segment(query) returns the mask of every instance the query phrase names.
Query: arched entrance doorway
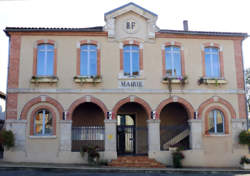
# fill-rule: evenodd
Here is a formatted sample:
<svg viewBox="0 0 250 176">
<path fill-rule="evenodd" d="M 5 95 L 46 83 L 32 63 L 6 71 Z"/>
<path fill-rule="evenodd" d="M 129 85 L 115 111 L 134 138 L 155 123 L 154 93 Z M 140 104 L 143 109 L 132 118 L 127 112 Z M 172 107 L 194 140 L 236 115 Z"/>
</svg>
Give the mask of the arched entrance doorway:
<svg viewBox="0 0 250 176">
<path fill-rule="evenodd" d="M 147 154 L 148 150 L 148 136 L 147 125 L 148 115 L 144 107 L 138 103 L 134 102 L 129 102 L 120 106 L 116 112 L 117 116 L 117 151 L 118 155 L 143 155 Z"/>
<path fill-rule="evenodd" d="M 104 150 L 104 123 L 105 115 L 103 111 L 97 104 L 89 102 L 84 102 L 77 106 L 74 110 L 72 114 L 72 151 L 80 151 L 80 148 L 86 146 L 97 147 L 97 150 L 102 151 Z"/>
<path fill-rule="evenodd" d="M 181 103 L 173 102 L 164 106 L 160 113 L 160 138 L 161 150 L 169 150 L 170 147 L 178 147 L 182 149 L 188 149 L 189 147 L 189 130 L 188 119 L 189 119 L 187 110 L 186 109 Z"/>
</svg>

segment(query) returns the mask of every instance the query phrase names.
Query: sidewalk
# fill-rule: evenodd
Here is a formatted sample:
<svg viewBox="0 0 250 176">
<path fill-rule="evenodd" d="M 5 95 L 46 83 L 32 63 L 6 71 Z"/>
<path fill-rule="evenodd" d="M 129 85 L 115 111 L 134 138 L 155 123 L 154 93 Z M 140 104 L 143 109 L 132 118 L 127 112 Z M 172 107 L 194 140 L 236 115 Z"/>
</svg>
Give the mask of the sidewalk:
<svg viewBox="0 0 250 176">
<path fill-rule="evenodd" d="M 0 161 L 0 170 L 20 169 L 49 170 L 60 171 L 67 170 L 73 170 L 78 171 L 80 170 L 84 172 L 107 173 L 115 173 L 113 172 L 122 173 L 187 173 L 192 174 L 196 173 L 209 174 L 213 173 L 214 174 L 230 173 L 233 174 L 250 174 L 250 170 L 245 170 L 238 168 L 179 168 L 168 168 L 170 167 L 162 168 L 121 168 L 105 166 L 92 166 L 81 164 L 55 164 L 33 163 L 14 163 L 10 162 Z"/>
</svg>

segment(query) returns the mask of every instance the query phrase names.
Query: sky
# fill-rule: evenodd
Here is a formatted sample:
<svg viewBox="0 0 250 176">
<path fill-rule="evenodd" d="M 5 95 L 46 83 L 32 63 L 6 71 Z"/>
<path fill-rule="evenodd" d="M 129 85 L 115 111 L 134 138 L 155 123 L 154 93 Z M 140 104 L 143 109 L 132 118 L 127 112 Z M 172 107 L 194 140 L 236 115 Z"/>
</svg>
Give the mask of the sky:
<svg viewBox="0 0 250 176">
<path fill-rule="evenodd" d="M 189 24 L 189 30 L 198 31 L 238 32 L 246 32 L 250 35 L 250 0 L 211 0 L 207 1 L 203 0 L 0 0 L 0 91 L 5 92 L 6 94 L 8 58 L 8 38 L 3 31 L 7 27 L 83 27 L 104 26 L 104 13 L 114 9 L 130 2 L 133 2 L 157 14 L 158 16 L 157 26 L 161 29 L 168 29 L 183 30 L 183 20 L 188 20 Z M 250 67 L 250 38 L 244 40 L 243 47 L 244 67 L 246 68 Z"/>
</svg>

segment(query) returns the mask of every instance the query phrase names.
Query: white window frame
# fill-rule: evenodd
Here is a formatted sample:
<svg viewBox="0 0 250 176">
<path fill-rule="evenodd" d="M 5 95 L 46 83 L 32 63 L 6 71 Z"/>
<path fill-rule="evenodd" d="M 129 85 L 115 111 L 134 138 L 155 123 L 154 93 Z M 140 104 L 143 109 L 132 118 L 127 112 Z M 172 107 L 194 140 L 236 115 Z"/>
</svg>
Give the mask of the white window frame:
<svg viewBox="0 0 250 176">
<path fill-rule="evenodd" d="M 218 76 L 214 76 L 215 69 L 214 65 L 215 65 L 213 57 L 215 54 L 218 56 L 218 65 L 219 71 L 221 72 L 220 67 L 220 62 L 219 49 L 215 47 L 207 47 L 205 48 L 210 50 L 207 52 L 205 52 L 205 58 L 206 60 L 206 55 L 209 55 L 210 68 L 209 68 L 211 72 L 211 76 L 207 76 L 207 74 L 206 77 L 212 77 L 216 78 Z M 213 52 L 212 49 L 215 49 L 213 48 L 217 49 L 217 52 Z M 206 74 L 208 73 L 204 73 Z M 218 73 L 220 74 L 221 74 L 221 73 Z M 205 67 L 206 69 L 206 66 Z M 220 78 L 220 75 L 219 76 Z"/>
<path fill-rule="evenodd" d="M 34 135 L 39 136 L 49 136 L 53 135 L 53 131 L 52 133 L 47 133 L 46 135 L 45 130 L 45 115 L 46 111 L 50 113 L 48 114 L 52 116 L 51 112 L 46 109 L 40 109 L 42 110 L 38 110 L 35 114 L 35 117 L 33 117 L 34 119 L 34 127 L 33 125 L 34 131 Z M 37 114 L 42 111 L 43 115 L 43 119 L 42 130 L 42 134 L 37 134 L 35 133 L 36 123 L 36 119 L 35 119 Z M 54 128 L 53 125 L 53 116 L 52 119 L 52 130 Z"/>
<path fill-rule="evenodd" d="M 174 54 L 177 54 L 177 52 L 180 56 L 180 61 L 181 62 L 181 49 L 180 47 L 171 45 L 172 46 L 166 46 L 165 49 L 165 53 L 166 51 L 165 56 L 165 63 L 167 63 L 167 59 L 166 55 L 167 53 L 170 54 L 171 66 L 172 75 L 170 76 L 166 74 L 166 76 L 176 78 L 174 77 L 179 77 L 176 75 L 173 76 L 174 70 L 174 64 L 175 66 L 174 62 L 175 64 Z M 174 47 L 175 47 L 179 48 L 179 52 L 175 51 L 174 52 Z M 182 63 L 179 64 L 181 65 L 181 70 L 180 71 L 181 75 L 179 76 L 183 76 L 182 73 Z M 170 51 L 167 51 L 166 48 L 170 48 Z M 165 65 L 165 70 L 167 71 L 166 67 Z"/>
<path fill-rule="evenodd" d="M 211 111 L 213 113 L 214 127 L 214 131 L 209 133 L 213 134 L 224 134 L 225 132 L 225 123 L 224 122 L 225 122 L 224 118 L 225 120 L 224 114 L 219 110 L 216 109 Z M 223 120 L 223 132 L 217 132 L 217 112 L 219 112 L 222 116 Z"/>
<path fill-rule="evenodd" d="M 52 50 L 48 49 L 48 45 L 50 45 L 54 47 L 56 47 L 52 44 L 44 43 L 45 44 L 40 44 L 40 46 L 44 45 L 45 48 L 38 51 L 39 52 L 44 52 L 44 56 L 43 60 L 44 62 L 44 66 L 43 71 L 44 75 L 37 75 L 40 76 L 47 76 L 45 75 L 50 76 L 54 75 L 52 74 L 53 75 L 48 75 L 48 68 L 47 70 L 48 66 L 47 68 L 48 58 L 49 60 L 48 56 L 48 52 L 53 52 L 55 55 L 54 50 L 54 49 Z M 53 60 L 53 65 L 54 63 L 54 58 L 52 58 Z M 53 72 L 54 74 L 54 69 Z M 38 54 L 39 56 L 39 53 Z"/>
<path fill-rule="evenodd" d="M 139 65 L 140 67 L 140 56 L 139 47 L 136 45 L 127 45 L 123 46 L 125 47 L 129 46 L 129 50 L 123 50 L 124 53 L 129 53 L 130 67 L 129 65 L 130 71 L 129 75 L 123 75 L 125 76 L 132 77 L 139 76 L 140 74 L 140 69 L 139 67 L 138 73 L 138 75 L 133 75 L 133 70 L 132 72 L 133 68 L 133 57 L 132 53 L 138 53 L 139 59 Z M 134 46 L 138 47 L 138 50 L 133 50 L 132 47 Z M 124 61 L 124 58 L 123 59 Z"/>
<path fill-rule="evenodd" d="M 84 45 L 80 45 L 82 46 L 86 45 L 87 47 L 87 49 L 81 49 L 81 46 L 80 49 L 80 53 L 81 51 L 80 58 L 81 61 L 81 54 L 85 52 L 87 52 L 87 74 L 86 76 L 88 77 L 93 76 L 95 75 L 91 75 L 90 72 L 90 53 L 94 51 L 96 52 L 96 56 L 97 54 L 97 46 L 92 44 L 82 44 Z M 90 49 L 90 47 L 91 45 L 96 46 L 96 49 Z M 81 69 L 81 62 L 80 64 L 80 71 Z M 97 59 L 96 57 L 96 61 L 97 62 Z M 96 63 L 96 65 L 98 64 Z"/>
</svg>

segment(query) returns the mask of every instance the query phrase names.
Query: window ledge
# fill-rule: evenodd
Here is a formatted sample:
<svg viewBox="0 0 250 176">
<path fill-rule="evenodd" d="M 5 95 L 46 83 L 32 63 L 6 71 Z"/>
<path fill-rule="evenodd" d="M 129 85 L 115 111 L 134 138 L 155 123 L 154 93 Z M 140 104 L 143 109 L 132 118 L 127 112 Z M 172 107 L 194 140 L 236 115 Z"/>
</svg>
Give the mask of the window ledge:
<svg viewBox="0 0 250 176">
<path fill-rule="evenodd" d="M 59 79 L 58 78 L 57 76 L 32 76 L 31 80 L 29 81 L 32 83 L 57 83 Z"/>
<path fill-rule="evenodd" d="M 206 134 L 203 136 L 208 137 L 227 137 L 231 135 L 229 134 Z"/>
<path fill-rule="evenodd" d="M 225 84 L 228 82 L 223 78 L 212 78 L 202 77 L 198 80 L 199 84 Z"/>
<path fill-rule="evenodd" d="M 75 83 L 98 83 L 102 82 L 102 80 L 101 76 L 90 77 L 80 76 L 76 76 L 73 78 Z"/>
<path fill-rule="evenodd" d="M 56 137 L 56 135 L 52 135 L 50 136 L 29 136 L 29 138 L 34 139 L 55 139 Z"/>
</svg>

